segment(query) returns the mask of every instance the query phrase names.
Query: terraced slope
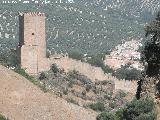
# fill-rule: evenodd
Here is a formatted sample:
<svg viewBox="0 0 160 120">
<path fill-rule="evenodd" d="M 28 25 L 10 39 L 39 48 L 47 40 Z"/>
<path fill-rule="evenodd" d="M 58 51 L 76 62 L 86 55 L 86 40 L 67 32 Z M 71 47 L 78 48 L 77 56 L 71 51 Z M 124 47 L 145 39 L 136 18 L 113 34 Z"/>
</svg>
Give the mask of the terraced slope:
<svg viewBox="0 0 160 120">
<path fill-rule="evenodd" d="M 96 116 L 96 115 L 93 111 L 87 110 L 78 106 L 68 103 L 62 99 L 48 93 L 43 93 L 42 91 L 27 80 L 16 73 L 5 68 L 1 66 L 0 67 L 0 109 L 0 113 L 7 117 L 11 120 L 95 120 Z"/>
</svg>

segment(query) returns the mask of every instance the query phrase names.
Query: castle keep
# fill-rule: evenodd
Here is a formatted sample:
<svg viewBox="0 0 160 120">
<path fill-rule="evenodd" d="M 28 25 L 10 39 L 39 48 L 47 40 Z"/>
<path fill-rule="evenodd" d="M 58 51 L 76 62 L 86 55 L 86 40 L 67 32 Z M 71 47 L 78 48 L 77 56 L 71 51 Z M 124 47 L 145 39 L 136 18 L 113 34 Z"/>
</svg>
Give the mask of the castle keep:
<svg viewBox="0 0 160 120">
<path fill-rule="evenodd" d="M 43 13 L 35 12 L 32 12 L 28 13 L 24 13 L 19 15 L 19 44 L 18 49 L 19 47 L 19 52 L 20 64 L 22 68 L 26 70 L 27 73 L 32 74 L 36 74 L 43 71 L 49 70 L 49 61 L 46 57 L 46 49 L 45 30 L 45 14 Z"/>
<path fill-rule="evenodd" d="M 19 45 L 17 50 L 20 61 L 21 68 L 25 69 L 26 72 L 31 75 L 35 75 L 41 72 L 49 70 L 51 65 L 53 64 L 57 64 L 60 68 L 64 68 L 66 72 L 75 70 L 80 72 L 82 74 L 93 80 L 97 79 L 102 80 L 108 80 L 113 79 L 115 83 L 115 89 L 120 89 L 124 90 L 128 92 L 135 93 L 137 86 L 137 82 L 129 81 L 117 80 L 117 79 L 112 77 L 112 76 L 105 75 L 101 68 L 95 67 L 92 66 L 86 63 L 80 61 L 76 61 L 71 59 L 70 58 L 59 55 L 55 55 L 49 58 L 46 57 L 46 49 L 45 30 L 45 14 L 36 12 L 31 12 L 29 13 L 24 13 L 19 15 Z"/>
</svg>

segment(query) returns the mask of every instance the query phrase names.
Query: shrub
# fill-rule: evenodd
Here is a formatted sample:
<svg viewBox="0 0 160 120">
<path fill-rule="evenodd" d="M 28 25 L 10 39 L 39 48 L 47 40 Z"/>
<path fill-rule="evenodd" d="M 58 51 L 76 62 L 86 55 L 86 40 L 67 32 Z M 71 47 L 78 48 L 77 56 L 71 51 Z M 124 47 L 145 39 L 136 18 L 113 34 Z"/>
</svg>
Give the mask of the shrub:
<svg viewBox="0 0 160 120">
<path fill-rule="evenodd" d="M 83 84 L 88 84 L 92 83 L 92 81 L 84 75 L 80 74 L 78 71 L 74 70 L 73 71 L 69 71 L 68 74 L 68 78 L 71 79 L 77 79 L 78 80 L 77 83 L 79 81 Z"/>
<path fill-rule="evenodd" d="M 104 65 L 101 67 L 105 74 L 106 73 L 113 73 L 115 71 L 107 65 Z"/>
<path fill-rule="evenodd" d="M 51 54 L 52 53 L 48 50 L 47 49 L 46 56 L 48 58 L 50 58 Z"/>
<path fill-rule="evenodd" d="M 77 51 L 71 51 L 68 53 L 68 57 L 74 59 L 83 61 L 83 56 L 84 56 L 81 52 Z"/>
<path fill-rule="evenodd" d="M 51 69 L 53 73 L 58 73 L 60 71 L 56 64 L 52 64 Z"/>
<path fill-rule="evenodd" d="M 108 100 L 111 100 L 112 98 L 112 94 L 110 93 L 108 93 L 104 95 L 104 98 Z"/>
<path fill-rule="evenodd" d="M 121 109 L 117 110 L 115 114 L 115 120 L 125 120 L 124 111 L 125 111 L 122 107 Z"/>
<path fill-rule="evenodd" d="M 99 83 L 103 85 L 104 85 L 104 86 L 108 84 L 113 84 L 110 82 L 113 82 L 108 80 L 104 80 Z"/>
<path fill-rule="evenodd" d="M 87 60 L 88 63 L 92 65 L 97 67 L 101 67 L 104 72 L 107 73 L 112 73 L 113 71 L 113 69 L 112 69 L 108 66 L 104 64 L 105 54 L 97 54 L 99 55 L 91 56 L 91 58 Z"/>
<path fill-rule="evenodd" d="M 141 114 L 136 118 L 134 119 L 137 120 L 155 120 L 155 114 L 152 112 L 151 112 L 147 114 Z"/>
<path fill-rule="evenodd" d="M 70 81 L 68 83 L 68 87 L 72 88 L 75 82 L 73 81 L 75 80 L 70 79 Z"/>
<path fill-rule="evenodd" d="M 42 72 L 39 77 L 40 80 L 43 80 L 47 78 L 44 72 Z"/>
<path fill-rule="evenodd" d="M 119 92 L 120 98 L 126 97 L 125 96 L 128 94 L 123 91 L 121 91 Z"/>
<path fill-rule="evenodd" d="M 1 115 L 0 116 L 0 120 L 8 120 L 8 119 Z"/>
<path fill-rule="evenodd" d="M 26 73 L 24 69 L 17 67 L 19 68 L 17 68 L 13 70 L 27 79 L 33 81 L 34 79 L 35 78 L 31 76 Z"/>
<path fill-rule="evenodd" d="M 89 107 L 94 110 L 97 111 L 101 111 L 101 112 L 105 110 L 104 103 L 98 102 L 96 103 L 90 104 Z"/>
<path fill-rule="evenodd" d="M 117 105 L 115 101 L 111 101 L 109 104 L 109 108 L 110 107 L 113 109 L 117 107 Z"/>
<path fill-rule="evenodd" d="M 97 117 L 96 120 L 114 120 L 114 115 L 110 113 L 104 112 L 100 113 Z"/>
<path fill-rule="evenodd" d="M 86 91 L 89 92 L 92 87 L 90 84 L 87 84 L 86 87 Z"/>
<path fill-rule="evenodd" d="M 68 89 L 63 89 L 63 93 L 64 95 L 68 95 Z"/>
<path fill-rule="evenodd" d="M 87 62 L 94 66 L 99 67 L 105 66 L 104 65 L 104 61 L 103 63 L 104 55 L 100 54 L 97 55 L 93 56 L 91 56 L 91 58 L 87 60 Z"/>
<path fill-rule="evenodd" d="M 137 100 L 135 99 L 129 103 L 123 108 L 120 109 L 116 111 L 114 115 L 109 113 L 103 112 L 97 116 L 97 120 L 155 120 L 156 116 L 155 118 L 155 113 L 153 112 L 154 108 L 154 104 L 153 100 L 152 100 L 148 98 L 144 99 Z"/>
<path fill-rule="evenodd" d="M 154 107 L 154 103 L 153 100 L 152 100 L 148 98 L 144 99 L 136 100 L 134 100 L 130 103 L 126 105 L 126 107 L 123 113 L 123 114 L 125 117 L 125 119 L 130 120 L 141 120 L 141 118 L 148 118 L 145 120 L 155 120 L 155 116 L 153 112 Z"/>
<path fill-rule="evenodd" d="M 83 90 L 82 93 L 83 96 L 86 96 L 86 90 Z"/>
<path fill-rule="evenodd" d="M 142 77 L 141 73 L 142 72 L 134 68 L 130 69 L 128 69 L 128 68 L 124 66 L 125 67 L 122 67 L 116 70 L 113 74 L 113 76 L 117 77 L 118 79 L 133 80 L 138 80 Z"/>
<path fill-rule="evenodd" d="M 128 94 L 126 93 L 122 90 L 119 90 L 117 94 L 116 93 L 116 98 L 122 98 L 126 96 Z"/>
</svg>

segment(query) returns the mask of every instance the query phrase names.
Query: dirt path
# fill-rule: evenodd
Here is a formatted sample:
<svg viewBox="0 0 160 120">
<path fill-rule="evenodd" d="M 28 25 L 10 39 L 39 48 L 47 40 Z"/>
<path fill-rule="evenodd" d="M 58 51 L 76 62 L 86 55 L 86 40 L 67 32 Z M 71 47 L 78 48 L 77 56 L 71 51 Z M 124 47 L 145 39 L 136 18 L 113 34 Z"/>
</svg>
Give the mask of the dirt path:
<svg viewBox="0 0 160 120">
<path fill-rule="evenodd" d="M 95 120 L 96 116 L 95 112 L 91 111 L 92 110 L 87 110 L 81 107 L 68 103 L 64 100 L 48 93 L 43 93 L 38 87 L 34 85 L 24 78 L 17 74 L 12 71 L 0 66 L 0 113 L 7 117 L 11 120 Z"/>
</svg>

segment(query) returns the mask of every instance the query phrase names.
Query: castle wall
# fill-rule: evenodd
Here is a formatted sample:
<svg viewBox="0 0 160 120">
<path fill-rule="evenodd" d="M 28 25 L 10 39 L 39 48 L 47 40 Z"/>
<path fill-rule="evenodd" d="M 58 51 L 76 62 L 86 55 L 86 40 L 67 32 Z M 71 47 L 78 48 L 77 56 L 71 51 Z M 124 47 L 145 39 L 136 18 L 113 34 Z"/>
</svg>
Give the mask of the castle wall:
<svg viewBox="0 0 160 120">
<path fill-rule="evenodd" d="M 38 72 L 38 65 L 37 61 L 38 63 L 37 59 L 38 61 L 37 51 L 37 47 L 33 46 L 22 46 L 21 49 L 21 67 L 25 69 L 26 69 L 27 74 L 28 73 L 35 74 Z"/>
<path fill-rule="evenodd" d="M 51 57 L 50 60 L 51 63 L 49 64 L 54 64 L 54 63 L 58 65 L 59 68 L 60 66 L 60 68 L 65 70 L 65 72 L 67 72 L 75 70 L 91 79 L 91 80 L 95 82 L 96 81 L 110 80 L 114 81 L 115 85 L 115 89 L 118 90 L 120 89 L 121 90 L 135 94 L 136 94 L 137 88 L 137 81 L 133 80 L 132 81 L 126 80 L 119 80 L 115 77 L 111 76 L 113 75 L 105 74 L 104 71 L 99 67 L 91 66 L 90 64 L 83 62 L 79 61 L 66 57 L 60 57 L 60 59 L 54 59 L 54 57 Z"/>
</svg>

